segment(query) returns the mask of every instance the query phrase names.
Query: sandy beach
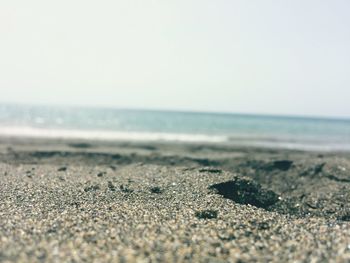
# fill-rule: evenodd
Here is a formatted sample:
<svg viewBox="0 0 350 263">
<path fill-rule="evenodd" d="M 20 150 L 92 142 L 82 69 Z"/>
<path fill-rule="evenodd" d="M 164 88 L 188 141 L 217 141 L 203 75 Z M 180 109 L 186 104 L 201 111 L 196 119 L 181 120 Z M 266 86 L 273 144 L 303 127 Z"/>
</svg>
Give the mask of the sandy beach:
<svg viewBox="0 0 350 263">
<path fill-rule="evenodd" d="M 231 147 L 220 145 L 153 143 L 114 143 L 74 141 L 14 139 L 1 138 L 0 146 L 0 262 L 350 262 L 350 153 L 326 153 L 257 148 Z"/>
</svg>

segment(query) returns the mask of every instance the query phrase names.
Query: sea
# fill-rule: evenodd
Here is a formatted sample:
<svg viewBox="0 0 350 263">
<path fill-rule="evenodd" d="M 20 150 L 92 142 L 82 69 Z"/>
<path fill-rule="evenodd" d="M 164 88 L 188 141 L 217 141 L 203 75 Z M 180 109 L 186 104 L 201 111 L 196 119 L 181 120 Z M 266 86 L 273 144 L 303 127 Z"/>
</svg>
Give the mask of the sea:
<svg viewBox="0 0 350 263">
<path fill-rule="evenodd" d="M 58 106 L 41 106 L 6 104 L 0 104 L 0 136 L 5 137 L 49 138 L 62 139 L 117 141 L 170 142 L 219 144 L 237 146 L 247 146 L 292 149 L 312 151 L 350 151 L 350 119 L 313 118 L 284 116 L 270 116 L 241 114 L 217 113 L 143 110 L 100 108 Z"/>
</svg>

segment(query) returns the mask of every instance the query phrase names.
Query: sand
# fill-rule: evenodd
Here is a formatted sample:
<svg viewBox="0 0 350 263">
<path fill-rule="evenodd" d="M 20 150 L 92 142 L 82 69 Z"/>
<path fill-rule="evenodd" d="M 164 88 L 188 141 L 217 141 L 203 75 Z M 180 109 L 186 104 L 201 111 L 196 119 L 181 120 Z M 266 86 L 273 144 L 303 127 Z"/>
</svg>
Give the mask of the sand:
<svg viewBox="0 0 350 263">
<path fill-rule="evenodd" d="M 80 142 L 19 139 L 6 139 L 0 140 L 0 262 L 350 262 L 350 155 L 346 153 L 322 153 L 209 145 L 188 144 Z"/>
</svg>

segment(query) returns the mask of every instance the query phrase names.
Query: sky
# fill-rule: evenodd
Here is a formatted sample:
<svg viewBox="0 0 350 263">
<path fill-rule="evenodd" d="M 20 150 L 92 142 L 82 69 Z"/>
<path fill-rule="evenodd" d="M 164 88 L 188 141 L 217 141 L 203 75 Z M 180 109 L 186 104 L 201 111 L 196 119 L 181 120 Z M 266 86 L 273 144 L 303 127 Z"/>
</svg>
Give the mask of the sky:
<svg viewBox="0 0 350 263">
<path fill-rule="evenodd" d="M 0 103 L 13 102 L 17 103 L 98 106 L 109 107 L 180 110 L 292 115 L 350 117 L 350 2 L 346 0 L 198 0 L 105 0 L 101 1 L 81 0 L 62 0 L 58 1 L 36 0 L 0 0 Z"/>
</svg>

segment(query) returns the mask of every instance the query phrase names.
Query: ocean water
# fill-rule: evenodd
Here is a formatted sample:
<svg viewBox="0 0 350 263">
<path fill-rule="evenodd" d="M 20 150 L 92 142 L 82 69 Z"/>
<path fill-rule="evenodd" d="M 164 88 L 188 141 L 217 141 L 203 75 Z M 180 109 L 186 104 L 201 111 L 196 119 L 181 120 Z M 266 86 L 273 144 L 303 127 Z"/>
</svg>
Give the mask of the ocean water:
<svg viewBox="0 0 350 263">
<path fill-rule="evenodd" d="M 171 141 L 201 143 L 217 143 L 227 145 L 254 146 L 280 148 L 311 150 L 338 151 L 350 151 L 350 120 L 272 116 L 207 113 L 132 110 L 65 107 L 29 106 L 2 104 L 0 108 L 0 136 L 59 138 L 102 140 L 161 141 Z"/>
</svg>

